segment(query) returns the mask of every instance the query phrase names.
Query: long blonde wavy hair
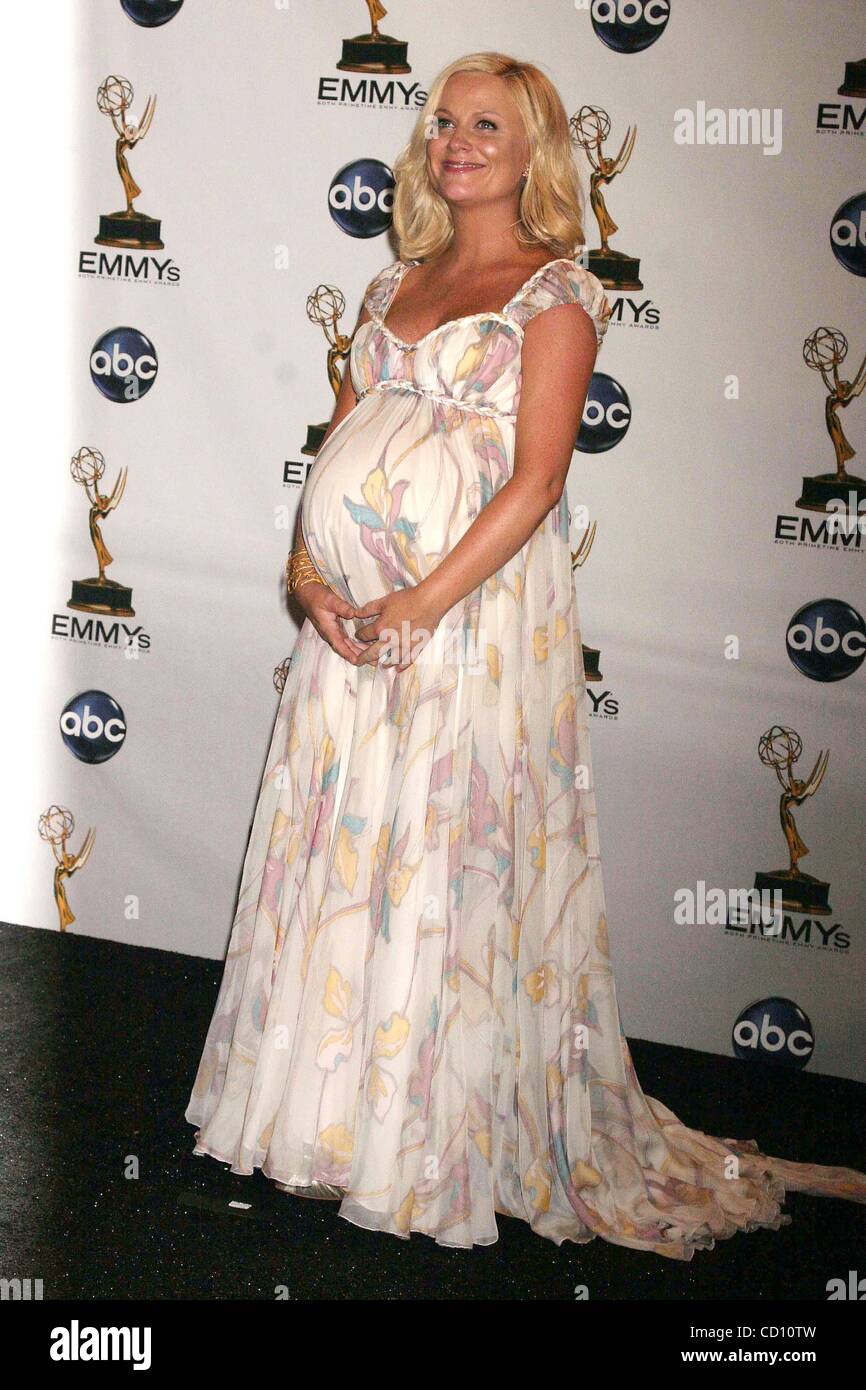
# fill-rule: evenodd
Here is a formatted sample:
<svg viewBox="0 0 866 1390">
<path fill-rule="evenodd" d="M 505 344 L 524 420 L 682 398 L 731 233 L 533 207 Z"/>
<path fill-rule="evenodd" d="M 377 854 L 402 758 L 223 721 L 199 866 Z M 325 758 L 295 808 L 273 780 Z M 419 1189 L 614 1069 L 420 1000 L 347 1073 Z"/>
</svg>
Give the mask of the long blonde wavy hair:
<svg viewBox="0 0 866 1390">
<path fill-rule="evenodd" d="M 583 193 L 573 155 L 566 112 L 555 86 L 537 66 L 494 52 L 479 52 L 454 60 L 436 76 L 409 141 L 393 165 L 396 182 L 393 221 L 401 260 L 427 260 L 445 249 L 453 237 L 453 224 L 448 205 L 432 186 L 427 169 L 427 131 L 441 100 L 443 88 L 452 74 L 463 72 L 482 72 L 505 78 L 522 118 L 530 149 L 529 176 L 522 188 L 515 237 L 524 246 L 547 246 L 559 256 L 572 256 L 583 244 Z"/>
</svg>

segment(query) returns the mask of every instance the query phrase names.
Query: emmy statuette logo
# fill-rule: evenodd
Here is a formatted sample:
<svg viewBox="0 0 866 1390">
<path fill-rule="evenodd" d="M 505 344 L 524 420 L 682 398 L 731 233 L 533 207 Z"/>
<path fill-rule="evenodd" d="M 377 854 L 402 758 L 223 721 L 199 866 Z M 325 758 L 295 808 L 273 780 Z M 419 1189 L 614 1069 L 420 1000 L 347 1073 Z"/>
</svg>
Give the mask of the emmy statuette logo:
<svg viewBox="0 0 866 1390">
<path fill-rule="evenodd" d="M 337 365 L 349 356 L 352 338 L 340 332 L 337 325 L 345 309 L 345 298 L 337 287 L 321 284 L 307 297 L 306 308 L 308 319 L 322 328 L 328 344 L 327 363 L 328 378 L 336 401 L 341 385 L 341 377 Z M 307 455 L 315 455 L 320 447 L 328 427 L 328 423 L 307 426 L 307 438 L 301 452 Z"/>
<path fill-rule="evenodd" d="M 851 96 L 857 98 L 866 98 L 866 59 L 845 63 L 845 74 L 843 83 L 837 90 L 839 95 Z"/>
<path fill-rule="evenodd" d="M 55 902 L 58 910 L 60 932 L 65 931 L 76 919 L 67 899 L 65 881 L 84 866 L 90 855 L 95 839 L 95 830 L 92 826 L 88 831 L 77 854 L 67 850 L 67 841 L 74 831 L 74 821 L 71 811 L 53 804 L 39 819 L 38 828 L 40 837 L 50 845 L 56 862 L 53 881 Z"/>
<path fill-rule="evenodd" d="M 603 189 L 616 175 L 624 170 L 631 156 L 636 138 L 636 126 L 628 128 L 617 156 L 610 157 L 603 153 L 602 146 L 610 133 L 611 123 L 608 113 L 600 108 L 585 105 L 570 119 L 569 124 L 574 143 L 583 149 L 592 167 L 590 179 L 590 203 L 598 225 L 601 244 L 599 249 L 588 251 L 588 269 L 597 276 L 604 287 L 620 291 L 644 288 L 639 276 L 640 263 L 639 258 L 609 247 L 609 239 L 619 229 L 607 210 Z"/>
<path fill-rule="evenodd" d="M 67 607 L 87 612 L 120 616 L 134 616 L 131 588 L 105 576 L 106 567 L 114 561 L 103 540 L 99 524 L 119 505 L 125 487 L 127 470 L 124 466 L 120 471 L 110 494 L 103 494 L 99 488 L 99 483 L 105 472 L 105 458 L 98 449 L 83 447 L 70 460 L 70 471 L 73 479 L 83 487 L 90 504 L 88 516 L 89 535 L 97 556 L 98 573 L 95 577 L 73 581 L 71 597 L 67 602 Z"/>
<path fill-rule="evenodd" d="M 758 891 L 780 892 L 782 905 L 785 910 L 812 915 L 829 914 L 832 910 L 828 900 L 830 884 L 800 871 L 799 862 L 810 851 L 798 833 L 791 807 L 798 807 L 818 790 L 826 772 L 829 754 L 821 750 L 807 779 L 800 779 L 794 775 L 793 766 L 802 753 L 802 740 L 795 730 L 781 726 L 773 726 L 760 737 L 758 750 L 761 763 L 774 770 L 782 789 L 779 804 L 779 817 L 789 852 L 788 868 L 756 873 L 754 886 Z"/>
<path fill-rule="evenodd" d="M 840 377 L 838 369 L 848 354 L 848 342 L 841 330 L 819 326 L 804 342 L 803 358 L 809 368 L 819 372 L 827 390 L 824 406 L 825 425 L 834 449 L 836 466 L 835 472 L 803 477 L 801 495 L 795 506 L 803 510 L 833 513 L 832 530 L 848 532 L 863 528 L 861 521 L 866 525 L 866 514 L 860 516 L 866 506 L 866 479 L 846 473 L 846 464 L 857 452 L 846 437 L 839 416 L 840 409 L 845 408 L 861 394 L 866 384 L 866 355 L 851 382 Z"/>
<path fill-rule="evenodd" d="M 576 551 L 571 552 L 572 571 L 583 565 L 587 560 L 595 538 L 597 523 L 594 519 L 592 523 L 583 533 Z M 582 643 L 582 649 L 585 677 L 586 682 L 602 681 L 603 676 L 600 670 L 600 649 L 589 647 Z"/>
<path fill-rule="evenodd" d="M 366 73 L 377 73 L 394 74 L 412 72 L 408 60 L 408 43 L 381 33 L 378 27 L 379 23 L 387 14 L 385 7 L 377 0 L 366 0 L 372 32 L 343 40 L 341 61 L 336 64 L 338 70 Z"/>
<path fill-rule="evenodd" d="M 289 654 L 274 670 L 273 675 L 273 683 L 276 691 L 282 696 L 293 659 L 293 654 Z"/>
<path fill-rule="evenodd" d="M 140 123 L 128 118 L 128 111 L 133 99 L 133 90 L 129 80 L 116 76 L 108 76 L 98 89 L 97 100 L 98 110 L 110 117 L 116 134 L 115 149 L 115 160 L 126 198 L 126 207 L 120 211 L 100 215 L 98 235 L 94 239 L 98 244 L 139 249 L 160 249 L 165 246 L 160 237 L 161 221 L 135 209 L 133 201 L 141 192 L 130 171 L 127 160 L 127 152 L 138 144 L 146 135 L 155 112 L 156 98 L 152 96 L 148 98 Z"/>
</svg>

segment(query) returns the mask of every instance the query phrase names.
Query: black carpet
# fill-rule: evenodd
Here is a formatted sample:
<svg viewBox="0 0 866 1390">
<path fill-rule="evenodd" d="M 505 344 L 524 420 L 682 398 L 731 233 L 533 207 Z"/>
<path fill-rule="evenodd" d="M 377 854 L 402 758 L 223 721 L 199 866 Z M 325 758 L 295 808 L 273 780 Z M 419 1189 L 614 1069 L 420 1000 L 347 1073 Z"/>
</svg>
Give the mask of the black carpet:
<svg viewBox="0 0 866 1390">
<path fill-rule="evenodd" d="M 866 1206 L 792 1193 L 785 1204 L 793 1224 L 778 1231 L 741 1232 L 686 1264 L 595 1240 L 586 1245 L 556 1245 L 534 1234 L 524 1222 L 499 1217 L 499 1243 L 469 1251 L 446 1250 L 420 1234 L 406 1241 L 356 1228 L 337 1215 L 337 1205 L 281 1195 L 263 1175 L 239 1177 L 211 1158 L 192 1156 L 193 1130 L 183 1116 L 221 977 L 221 963 L 78 936 L 0 925 L 0 1278 L 43 1279 L 44 1299 L 274 1300 L 282 1289 L 290 1299 L 487 1299 L 574 1300 L 576 1286 L 586 1285 L 590 1300 L 826 1300 L 826 1282 L 865 1267 Z M 640 1084 L 692 1126 L 723 1137 L 754 1138 L 764 1151 L 792 1159 L 866 1168 L 866 1085 L 643 1042 L 631 1043 Z"/>
</svg>

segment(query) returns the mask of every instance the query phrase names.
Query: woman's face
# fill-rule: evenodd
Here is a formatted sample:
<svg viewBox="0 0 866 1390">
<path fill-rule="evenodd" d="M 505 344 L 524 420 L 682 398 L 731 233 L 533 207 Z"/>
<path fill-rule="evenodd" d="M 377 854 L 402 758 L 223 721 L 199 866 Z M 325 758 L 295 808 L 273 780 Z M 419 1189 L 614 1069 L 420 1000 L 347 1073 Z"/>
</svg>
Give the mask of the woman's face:
<svg viewBox="0 0 866 1390">
<path fill-rule="evenodd" d="M 528 162 L 530 151 L 521 116 L 504 79 L 484 73 L 461 72 L 452 75 L 446 83 L 433 115 L 437 120 L 436 132 L 427 142 L 427 165 L 433 187 L 450 203 L 468 205 L 518 195 L 522 172 Z"/>
</svg>

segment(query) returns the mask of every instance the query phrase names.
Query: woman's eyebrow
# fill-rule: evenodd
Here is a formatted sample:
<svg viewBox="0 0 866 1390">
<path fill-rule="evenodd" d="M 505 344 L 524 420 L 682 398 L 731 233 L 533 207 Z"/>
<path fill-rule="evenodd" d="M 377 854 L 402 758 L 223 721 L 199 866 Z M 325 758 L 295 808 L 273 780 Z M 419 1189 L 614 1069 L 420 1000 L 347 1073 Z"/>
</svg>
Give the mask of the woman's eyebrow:
<svg viewBox="0 0 866 1390">
<path fill-rule="evenodd" d="M 477 115 L 488 114 L 498 116 L 502 118 L 500 113 L 491 108 L 485 108 L 470 114 Z M 442 105 L 436 107 L 437 112 L 442 112 L 449 115 L 453 114 L 448 108 Z"/>
</svg>

